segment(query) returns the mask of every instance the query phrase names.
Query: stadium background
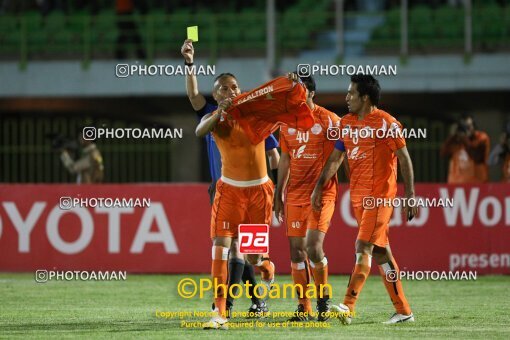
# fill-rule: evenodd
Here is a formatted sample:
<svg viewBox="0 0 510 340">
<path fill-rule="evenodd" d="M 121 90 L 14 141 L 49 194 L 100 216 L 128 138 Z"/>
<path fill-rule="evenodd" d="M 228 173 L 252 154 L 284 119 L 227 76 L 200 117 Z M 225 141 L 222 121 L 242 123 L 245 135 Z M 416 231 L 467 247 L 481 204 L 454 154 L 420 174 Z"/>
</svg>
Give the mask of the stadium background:
<svg viewBox="0 0 510 340">
<path fill-rule="evenodd" d="M 206 189 L 209 176 L 204 141 L 193 136 L 197 119 L 186 96 L 183 76 L 146 76 L 116 77 L 115 68 L 118 63 L 182 65 L 180 50 L 188 26 L 199 25 L 199 41 L 195 44 L 196 64 L 215 65 L 217 74 L 230 71 L 237 76 L 243 90 L 251 89 L 279 74 L 294 70 L 298 64 L 398 65 L 398 76 L 379 76 L 382 88 L 382 107 L 395 115 L 406 127 L 427 128 L 428 139 L 408 141 L 420 196 L 437 196 L 442 188 L 474 200 L 456 212 L 452 223 L 443 212 L 432 211 L 421 227 L 405 224 L 392 230 L 395 253 L 406 253 L 399 265 L 410 270 L 452 269 L 451 254 L 488 254 L 489 260 L 482 268 L 478 258 L 466 261 L 463 270 L 477 270 L 481 273 L 510 273 L 508 249 L 510 219 L 509 184 L 500 183 L 500 168 L 491 168 L 489 185 L 446 186 L 447 160 L 440 157 L 438 148 L 448 135 L 450 126 L 462 113 L 472 114 L 479 128 L 488 133 L 494 146 L 509 118 L 510 5 L 505 1 L 328 1 L 324 0 L 216 2 L 206 1 L 138 1 L 134 14 L 117 18 L 114 5 L 107 1 L 40 1 L 3 1 L 0 19 L 0 201 L 0 243 L 4 256 L 0 260 L 0 271 L 31 271 L 42 268 L 85 270 L 124 269 L 133 272 L 207 273 L 210 265 L 209 206 Z M 184 138 L 171 140 L 102 139 L 97 142 L 105 161 L 105 185 L 76 186 L 51 147 L 50 133 L 71 137 L 80 126 L 111 127 L 182 127 Z M 135 210 L 132 215 L 121 217 L 122 227 L 118 233 L 108 216 L 89 209 L 83 215 L 58 211 L 59 196 L 95 197 L 100 194 L 113 197 L 129 195 L 150 196 L 155 203 L 151 210 Z M 351 251 L 355 233 L 340 206 L 325 247 L 334 273 L 349 273 L 352 267 Z M 346 113 L 345 95 L 349 82 L 348 76 L 317 76 L 317 102 L 341 115 Z M 134 46 L 127 46 L 132 55 L 124 61 L 114 58 L 119 20 L 136 22 L 147 60 L 136 60 Z M 283 274 L 290 270 L 284 229 L 274 228 L 271 244 L 276 263 Z M 201 93 L 210 95 L 213 76 L 198 78 Z M 146 238 L 140 254 L 131 248 L 138 234 Z M 417 245 L 436 244 L 439 250 L 413 252 Z M 32 222 L 33 228 L 24 240 L 19 233 Z M 108 246 L 114 236 L 120 245 L 118 252 Z M 51 216 L 57 219 L 57 228 L 49 227 Z M 346 252 L 332 254 L 336 246 Z"/>
</svg>

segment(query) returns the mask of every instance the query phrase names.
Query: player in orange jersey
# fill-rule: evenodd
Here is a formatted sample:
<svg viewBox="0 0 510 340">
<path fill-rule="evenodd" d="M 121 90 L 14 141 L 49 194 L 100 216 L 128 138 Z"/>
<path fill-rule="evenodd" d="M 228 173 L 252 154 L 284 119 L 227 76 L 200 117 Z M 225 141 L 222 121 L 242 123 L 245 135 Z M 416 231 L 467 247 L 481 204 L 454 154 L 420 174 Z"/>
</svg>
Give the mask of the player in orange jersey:
<svg viewBox="0 0 510 340">
<path fill-rule="evenodd" d="M 394 207 L 385 205 L 378 206 L 374 204 L 376 198 L 384 198 L 391 202 L 397 191 L 397 158 L 400 163 L 401 171 L 405 185 L 405 194 L 408 199 L 415 197 L 413 168 L 404 138 L 400 138 L 398 133 L 402 125 L 389 114 L 377 108 L 380 95 L 380 87 L 378 81 L 370 75 L 356 75 L 351 77 L 351 81 L 346 98 L 350 113 L 342 118 L 339 131 L 340 138 L 337 142 L 312 193 L 311 200 L 315 209 L 321 209 L 324 186 L 328 183 L 329 179 L 334 176 L 346 152 L 350 170 L 350 197 L 359 229 L 355 246 L 356 250 L 356 263 L 350 278 L 343 304 L 331 306 L 331 310 L 339 313 L 339 319 L 345 324 L 350 324 L 356 301 L 370 272 L 372 256 L 377 263 L 385 286 L 397 312 L 385 323 L 413 322 L 414 317 L 406 298 L 399 277 L 399 269 L 389 246 L 389 223 Z M 417 207 L 405 206 L 404 211 L 408 221 L 418 214 Z"/>
<path fill-rule="evenodd" d="M 197 78 L 194 74 L 186 74 L 186 89 L 191 105 L 196 112 L 199 120 L 206 114 L 214 111 L 218 108 L 216 100 L 222 101 L 228 93 L 228 85 L 233 89 L 235 93 L 240 93 L 239 88 L 239 84 L 234 75 L 229 73 L 222 73 L 214 80 L 212 95 L 215 102 L 210 102 L 200 93 Z M 260 317 L 268 313 L 268 309 L 263 300 L 258 298 L 254 291 L 257 283 L 253 266 L 246 261 L 242 255 L 238 251 L 238 244 L 236 239 L 232 243 L 229 255 L 228 269 L 229 285 L 239 284 L 242 280 L 243 283 L 249 282 L 248 293 L 251 297 L 251 303 L 248 313 L 249 316 Z M 210 133 L 205 136 L 210 172 L 212 182 L 209 188 L 210 199 L 212 205 L 215 194 L 216 182 L 221 176 L 221 157 L 215 141 Z M 278 144 L 276 138 L 271 134 L 265 141 L 265 146 L 266 154 L 272 174 L 273 180 L 276 184 L 279 155 L 277 148 Z M 192 40 L 184 40 L 181 50 L 186 65 L 193 65 L 195 52 Z M 227 299 L 227 316 L 230 317 L 234 304 L 234 296 L 238 293 L 235 288 L 230 290 Z M 273 214 L 273 226 L 276 219 Z"/>
<path fill-rule="evenodd" d="M 220 153 L 222 162 L 221 177 L 217 182 L 211 217 L 211 237 L 213 241 L 212 258 L 212 278 L 217 280 L 217 284 L 226 285 L 227 281 L 227 261 L 229 252 L 233 239 L 237 238 L 239 224 L 245 223 L 260 224 L 270 224 L 272 216 L 273 186 L 267 175 L 265 155 L 265 142 L 253 146 L 241 127 L 226 111 L 232 104 L 232 99 L 239 95 L 240 91 L 235 79 L 228 75 L 215 80 L 214 91 L 219 105 L 216 111 L 204 115 L 196 129 L 196 135 L 202 137 L 211 132 L 215 140 Z M 207 329 L 227 328 L 226 309 L 226 290 L 218 289 L 215 293 L 215 315 L 203 327 Z M 274 280 L 274 265 L 270 260 L 268 254 L 246 256 L 249 262 L 261 269 L 262 281 L 269 289 Z"/>
<path fill-rule="evenodd" d="M 300 77 L 307 89 L 307 104 L 312 109 L 315 123 L 308 131 L 300 131 L 286 125 L 281 125 L 280 132 L 281 157 L 279 165 L 275 204 L 275 213 L 282 221 L 285 216 L 290 247 L 292 277 L 297 289 L 299 303 L 295 315 L 289 321 L 304 321 L 312 319 L 313 313 L 310 300 L 306 295 L 307 286 L 310 282 L 310 270 L 308 266 L 311 266 L 317 291 L 319 295 L 317 301 L 318 321 L 325 321 L 328 317 L 330 293 L 327 288 L 321 292 L 321 288 L 328 283 L 328 262 L 323 250 L 324 239 L 334 212 L 337 194 L 337 178 L 335 174 L 325 185 L 322 198 L 322 206 L 320 211 L 313 211 L 310 202 L 310 196 L 328 157 L 334 148 L 335 141 L 327 139 L 328 128 L 340 126 L 340 118 L 334 113 L 314 103 L 313 99 L 315 95 L 316 85 L 314 79 L 310 77 Z M 289 77 L 297 79 L 297 74 L 291 73 Z M 285 206 L 283 202 L 285 186 Z"/>
</svg>

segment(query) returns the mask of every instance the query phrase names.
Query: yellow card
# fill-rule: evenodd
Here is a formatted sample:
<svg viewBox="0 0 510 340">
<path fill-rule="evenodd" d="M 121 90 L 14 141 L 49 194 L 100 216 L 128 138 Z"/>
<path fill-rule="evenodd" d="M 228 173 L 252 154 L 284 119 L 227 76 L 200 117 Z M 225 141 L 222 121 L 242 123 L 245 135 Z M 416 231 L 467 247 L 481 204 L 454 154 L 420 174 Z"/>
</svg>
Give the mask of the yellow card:
<svg viewBox="0 0 510 340">
<path fill-rule="evenodd" d="M 191 39 L 193 42 L 197 42 L 198 40 L 198 26 L 189 26 L 191 27 L 187 27 L 187 39 Z"/>
</svg>

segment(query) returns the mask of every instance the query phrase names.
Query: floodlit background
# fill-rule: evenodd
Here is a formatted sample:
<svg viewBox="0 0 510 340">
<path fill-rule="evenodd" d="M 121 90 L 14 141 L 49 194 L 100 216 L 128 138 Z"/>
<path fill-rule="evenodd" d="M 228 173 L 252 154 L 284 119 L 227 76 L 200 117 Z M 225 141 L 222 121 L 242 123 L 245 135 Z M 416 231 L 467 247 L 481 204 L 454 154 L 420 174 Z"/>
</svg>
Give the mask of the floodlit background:
<svg viewBox="0 0 510 340">
<path fill-rule="evenodd" d="M 510 179 L 510 1 L 506 0 L 242 0 L 0 0 L 0 304 L 0 337 L 155 337 L 175 339 L 222 336 L 237 339 L 257 336 L 266 339 L 301 336 L 325 339 L 345 337 L 462 338 L 510 338 L 508 323 L 508 288 L 510 269 L 510 183 L 503 183 L 503 159 Z M 319 67 L 342 65 L 396 67 L 397 75 L 378 76 L 382 89 L 381 108 L 393 114 L 406 128 L 427 129 L 427 139 L 407 139 L 407 146 L 414 164 L 417 196 L 431 198 L 454 197 L 454 208 L 424 208 L 412 222 L 405 221 L 397 208 L 390 222 L 391 247 L 402 271 L 477 272 L 477 280 L 463 281 L 406 280 L 403 285 L 418 322 L 397 329 L 381 325 L 394 311 L 377 274 L 369 278 L 357 308 L 360 317 L 349 327 L 342 327 L 333 319 L 328 329 L 244 329 L 212 334 L 182 327 L 180 319 L 158 319 L 157 312 L 210 311 L 212 293 L 205 298 L 184 299 L 176 293 L 180 280 L 190 276 L 197 281 L 210 276 L 211 258 L 209 185 L 211 181 L 205 142 L 194 134 L 198 119 L 186 95 L 184 75 L 142 75 L 118 76 L 119 67 L 184 66 L 181 50 L 188 26 L 198 26 L 199 41 L 194 43 L 196 64 L 235 74 L 243 91 L 250 90 L 279 75 L 296 70 L 299 63 Z M 489 184 L 447 184 L 448 160 L 440 155 L 441 146 L 451 133 L 465 128 L 454 124 L 464 114 L 473 116 L 477 129 L 488 133 L 491 150 L 499 145 L 500 163 L 489 167 Z M 104 163 L 104 183 L 79 185 L 62 163 L 59 149 L 64 145 L 73 160 L 82 155 L 76 139 L 84 126 L 99 128 L 167 128 L 182 132 L 182 139 L 97 139 Z M 345 177 L 341 174 L 341 186 L 335 211 L 324 245 L 336 304 L 341 301 L 353 266 L 353 253 L 357 230 Z M 317 88 L 316 102 L 342 116 L 347 113 L 346 97 L 349 75 L 316 75 Z M 285 226 L 271 225 L 270 252 L 279 284 L 290 283 L 290 258 Z M 126 281 L 38 280 L 37 271 L 126 271 Z M 151 199 L 150 207 L 97 208 L 88 206 L 62 207 L 62 201 L 101 198 Z M 295 311 L 296 299 L 270 301 L 271 311 Z M 197 77 L 200 90 L 210 101 L 214 75 Z M 246 311 L 251 303 L 245 298 L 236 301 L 234 311 Z M 470 152 L 460 153 L 459 162 L 470 162 Z M 205 317 L 186 320 L 204 322 Z"/>
<path fill-rule="evenodd" d="M 2 0 L 0 19 L 0 181 L 8 183 L 74 182 L 51 149 L 51 132 L 71 137 L 79 126 L 140 127 L 164 126 L 184 129 L 184 139 L 171 141 L 99 140 L 97 144 L 105 158 L 105 182 L 208 182 L 209 178 L 204 143 L 193 135 L 197 119 L 186 96 L 183 76 L 134 76 L 119 79 L 115 75 L 115 64 L 144 65 L 182 65 L 181 46 L 186 36 L 186 26 L 199 26 L 199 40 L 195 45 L 195 64 L 215 66 L 216 73 L 231 72 L 237 76 L 242 89 L 247 91 L 278 75 L 295 70 L 298 64 L 327 65 L 397 65 L 397 76 L 379 76 L 383 92 L 381 107 L 393 114 L 407 127 L 428 128 L 428 139 L 409 142 L 409 149 L 415 162 L 416 180 L 422 182 L 446 182 L 448 160 L 439 156 L 439 147 L 449 134 L 450 125 L 462 114 L 472 114 L 479 129 L 487 131 L 493 146 L 497 144 L 510 116 L 509 111 L 510 69 L 508 65 L 510 49 L 510 5 L 505 1 L 447 1 L 293 0 L 211 1 L 143 0 L 131 1 Z M 347 111 L 345 97 L 349 76 L 317 76 L 317 102 L 343 116 Z M 214 76 L 199 76 L 199 87 L 203 94 L 210 95 Z M 501 179 L 501 167 L 491 167 L 490 181 Z"/>
</svg>

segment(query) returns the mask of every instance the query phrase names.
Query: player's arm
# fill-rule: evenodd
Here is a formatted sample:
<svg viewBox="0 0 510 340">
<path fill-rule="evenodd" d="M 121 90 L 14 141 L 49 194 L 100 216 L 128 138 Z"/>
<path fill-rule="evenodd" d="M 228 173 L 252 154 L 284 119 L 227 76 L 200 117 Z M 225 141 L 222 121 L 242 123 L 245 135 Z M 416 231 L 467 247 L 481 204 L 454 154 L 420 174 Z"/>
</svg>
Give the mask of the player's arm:
<svg viewBox="0 0 510 340">
<path fill-rule="evenodd" d="M 349 163 L 346 161 L 342 163 L 343 165 L 344 170 L 347 180 L 350 180 L 350 172 Z"/>
<path fill-rule="evenodd" d="M 312 206 L 314 210 L 320 210 L 322 206 L 322 193 L 324 185 L 336 174 L 338 170 L 344 159 L 345 152 L 335 147 L 328 159 L 315 186 L 311 196 L 311 200 Z"/>
<path fill-rule="evenodd" d="M 401 173 L 404 180 L 405 195 L 408 200 L 411 198 L 415 199 L 414 180 L 414 174 L 412 162 L 406 146 L 404 146 L 394 152 L 397 156 L 400 164 Z M 416 206 L 412 207 L 406 206 L 404 208 L 404 212 L 408 221 L 412 220 L 415 215 L 416 217 L 418 213 L 418 209 Z"/>
<path fill-rule="evenodd" d="M 277 185 L 276 189 L 274 207 L 276 217 L 278 218 L 280 222 L 283 222 L 284 211 L 283 206 L 283 190 L 287 183 L 289 175 L 290 163 L 290 156 L 288 152 L 282 152 L 279 162 L 278 167 Z"/>
<path fill-rule="evenodd" d="M 205 136 L 215 128 L 221 117 L 221 113 L 217 111 L 214 111 L 203 116 L 195 131 L 197 137 L 203 137 Z"/>
<path fill-rule="evenodd" d="M 276 185 L 277 181 L 277 171 L 280 158 L 280 154 L 278 152 L 277 148 L 278 146 L 278 142 L 276 138 L 275 138 L 273 134 L 270 134 L 264 141 L 265 145 L 266 155 L 268 159 L 269 167 L 272 173 L 272 177 Z"/>
<path fill-rule="evenodd" d="M 186 92 L 194 110 L 197 111 L 203 108 L 206 104 L 206 100 L 204 96 L 199 92 L 198 87 L 197 79 L 195 74 L 186 74 Z M 181 48 L 181 52 L 187 64 L 192 64 L 194 59 L 194 49 L 192 44 L 192 40 L 187 39 Z"/>
<path fill-rule="evenodd" d="M 339 116 L 332 112 L 330 112 L 330 118 L 332 123 L 333 124 L 329 126 L 334 126 L 339 127 L 341 123 L 341 119 Z M 342 162 L 343 167 L 347 180 L 351 179 L 350 178 L 350 171 L 349 164 L 346 160 L 345 162 Z M 341 150 L 345 151 L 345 148 L 341 149 Z M 340 145 L 342 142 L 339 144 Z"/>
<path fill-rule="evenodd" d="M 213 130 L 221 119 L 225 119 L 226 114 L 226 110 L 232 105 L 232 99 L 226 99 L 220 103 L 217 110 L 205 115 L 202 118 L 195 131 L 197 137 L 203 137 Z"/>
<path fill-rule="evenodd" d="M 272 173 L 273 178 L 277 183 L 278 179 L 277 172 L 278 170 L 280 158 L 280 153 L 279 155 L 277 148 L 273 148 L 265 152 L 268 159 L 269 166 Z"/>
</svg>

